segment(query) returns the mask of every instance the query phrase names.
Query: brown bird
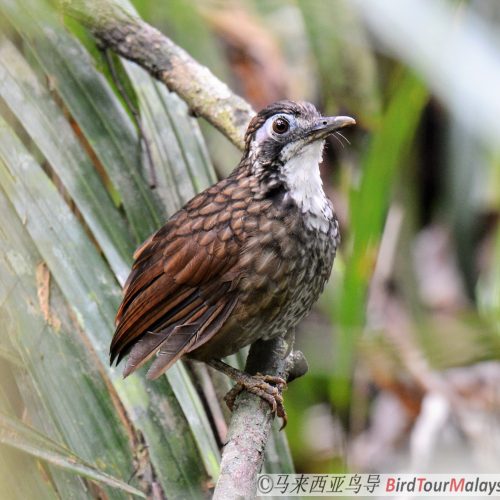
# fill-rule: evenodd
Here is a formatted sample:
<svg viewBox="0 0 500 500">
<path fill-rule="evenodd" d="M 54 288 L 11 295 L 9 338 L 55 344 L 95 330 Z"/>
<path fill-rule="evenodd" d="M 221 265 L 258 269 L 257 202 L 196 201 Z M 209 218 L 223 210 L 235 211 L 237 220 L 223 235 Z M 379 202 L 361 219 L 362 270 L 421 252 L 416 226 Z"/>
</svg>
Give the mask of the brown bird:
<svg viewBox="0 0 500 500">
<path fill-rule="evenodd" d="M 331 203 L 323 191 L 319 168 L 326 137 L 341 128 L 355 124 L 351 117 L 323 117 L 311 103 L 279 101 L 260 111 L 251 121 L 246 133 L 244 154 L 238 166 L 231 175 L 196 196 L 168 220 L 166 224 L 141 245 L 134 254 L 135 261 L 124 290 L 124 298 L 116 316 L 116 331 L 110 347 L 111 364 L 129 354 L 123 376 L 129 375 L 156 355 L 147 375 L 154 379 L 162 374 L 184 355 L 204 361 L 233 378 L 239 389 L 244 388 L 268 401 L 275 412 L 286 419 L 281 393 L 285 381 L 277 377 L 247 374 L 231 367 L 219 360 L 258 340 L 287 335 L 311 309 L 329 277 L 340 237 L 337 219 Z"/>
</svg>

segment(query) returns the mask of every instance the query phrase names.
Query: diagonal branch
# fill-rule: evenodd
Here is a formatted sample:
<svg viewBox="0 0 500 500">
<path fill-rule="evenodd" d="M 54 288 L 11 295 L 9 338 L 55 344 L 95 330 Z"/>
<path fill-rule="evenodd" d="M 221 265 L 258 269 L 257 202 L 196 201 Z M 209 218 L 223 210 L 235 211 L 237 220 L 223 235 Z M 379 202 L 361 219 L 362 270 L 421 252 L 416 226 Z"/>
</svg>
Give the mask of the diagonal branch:
<svg viewBox="0 0 500 500">
<path fill-rule="evenodd" d="M 163 83 L 172 91 L 177 93 L 188 105 L 192 113 L 205 119 L 230 139 L 238 148 L 243 149 L 244 144 L 243 139 L 247 124 L 254 113 L 250 105 L 243 99 L 231 91 L 228 86 L 212 74 L 209 69 L 195 61 L 186 51 L 175 44 L 159 31 L 126 9 L 116 0 L 59 0 L 63 11 L 78 20 L 89 29 L 103 46 L 111 49 L 121 56 L 138 64 Z"/>
</svg>

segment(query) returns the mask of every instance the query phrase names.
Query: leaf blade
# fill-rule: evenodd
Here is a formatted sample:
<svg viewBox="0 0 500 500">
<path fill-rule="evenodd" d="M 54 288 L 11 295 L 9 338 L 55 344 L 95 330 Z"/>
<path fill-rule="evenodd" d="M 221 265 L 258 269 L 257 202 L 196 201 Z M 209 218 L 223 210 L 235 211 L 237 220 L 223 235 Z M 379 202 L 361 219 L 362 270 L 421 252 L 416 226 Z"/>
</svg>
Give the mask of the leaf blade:
<svg viewBox="0 0 500 500">
<path fill-rule="evenodd" d="M 99 470 L 86 462 L 59 444 L 55 442 L 26 425 L 20 421 L 0 412 L 0 442 L 48 462 L 61 468 L 102 483 L 106 485 L 143 498 L 147 498 L 145 494 L 139 490 L 116 478 Z"/>
</svg>

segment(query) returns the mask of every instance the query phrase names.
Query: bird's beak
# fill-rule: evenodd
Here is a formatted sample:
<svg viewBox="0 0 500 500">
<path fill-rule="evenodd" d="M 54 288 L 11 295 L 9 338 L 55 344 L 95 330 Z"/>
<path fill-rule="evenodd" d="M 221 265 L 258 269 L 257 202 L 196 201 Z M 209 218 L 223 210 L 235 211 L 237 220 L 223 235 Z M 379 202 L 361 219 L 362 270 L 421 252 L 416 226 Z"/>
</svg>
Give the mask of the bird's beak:
<svg viewBox="0 0 500 500">
<path fill-rule="evenodd" d="M 309 130 L 307 135 L 310 142 L 326 138 L 327 136 L 340 129 L 349 126 L 355 125 L 356 121 L 352 118 L 347 116 L 336 116 L 334 117 L 323 117 L 319 118 L 313 126 Z"/>
</svg>

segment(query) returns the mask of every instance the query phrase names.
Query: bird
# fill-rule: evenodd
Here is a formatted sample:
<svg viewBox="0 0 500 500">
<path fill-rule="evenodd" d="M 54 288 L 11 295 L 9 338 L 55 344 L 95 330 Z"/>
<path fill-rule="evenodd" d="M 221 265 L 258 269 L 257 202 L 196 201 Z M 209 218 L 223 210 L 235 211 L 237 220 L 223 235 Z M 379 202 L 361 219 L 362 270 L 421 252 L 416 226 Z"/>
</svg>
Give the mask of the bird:
<svg viewBox="0 0 500 500">
<path fill-rule="evenodd" d="M 128 355 L 123 373 L 126 377 L 153 359 L 146 376 L 152 380 L 166 372 L 177 360 L 186 357 L 201 361 L 226 374 L 237 383 L 226 399 L 231 409 L 236 394 L 244 389 L 259 396 L 270 404 L 273 414 L 287 420 L 281 392 L 287 383 L 281 378 L 269 375 L 249 374 L 230 366 L 221 359 L 259 340 L 266 340 L 279 336 L 286 337 L 309 312 L 321 293 L 330 276 L 335 255 L 340 242 L 339 224 L 332 204 L 324 192 L 319 169 L 327 136 L 356 123 L 353 118 L 346 116 L 323 116 L 312 103 L 284 100 L 270 104 L 252 118 L 245 133 L 245 148 L 240 163 L 231 174 L 192 198 L 136 250 L 131 272 L 124 286 L 124 295 L 116 316 L 116 329 L 110 345 L 110 362 L 117 364 Z"/>
</svg>

